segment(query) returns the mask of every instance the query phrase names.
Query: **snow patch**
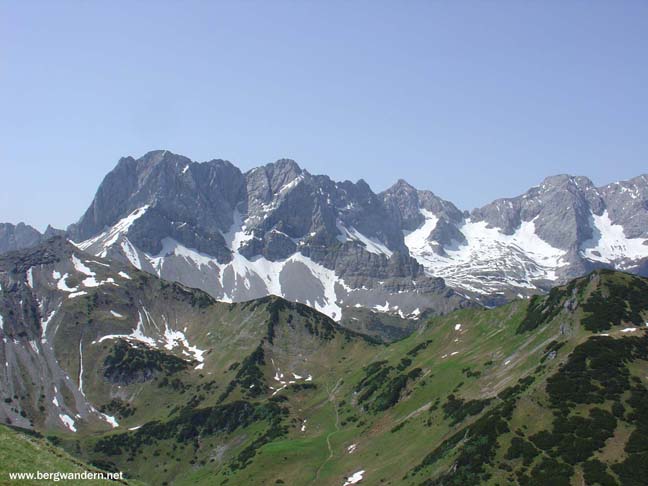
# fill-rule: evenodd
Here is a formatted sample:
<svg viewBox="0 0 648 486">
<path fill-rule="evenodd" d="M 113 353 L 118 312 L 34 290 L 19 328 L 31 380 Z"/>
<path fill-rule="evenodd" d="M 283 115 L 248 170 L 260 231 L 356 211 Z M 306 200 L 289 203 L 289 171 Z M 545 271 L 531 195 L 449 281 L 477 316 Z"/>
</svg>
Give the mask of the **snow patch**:
<svg viewBox="0 0 648 486">
<path fill-rule="evenodd" d="M 90 277 L 94 277 L 95 273 L 80 260 L 77 256 L 73 254 L 71 258 L 75 269 L 79 272 L 85 275 Z"/>
<path fill-rule="evenodd" d="M 280 368 L 275 367 L 274 381 L 275 380 L 282 386 L 276 389 L 273 387 L 269 387 L 274 390 L 272 396 L 274 396 L 289 385 L 297 383 L 300 380 L 302 380 L 302 376 L 297 374 L 293 372 L 289 373 L 296 379 L 292 380 L 285 379 L 285 375 Z M 307 382 L 312 381 L 312 375 L 309 374 L 307 378 L 302 381 Z M 273 366 L 275 366 L 273 359 L 272 361 Z"/>
<path fill-rule="evenodd" d="M 54 278 L 58 278 L 57 287 L 58 289 L 68 293 L 71 292 L 75 292 L 79 289 L 75 288 L 69 287 L 66 282 L 66 280 L 69 275 L 68 273 L 65 273 L 62 277 L 59 272 L 54 271 L 53 274 Z"/>
<path fill-rule="evenodd" d="M 85 291 L 76 291 L 78 292 L 73 292 L 68 295 L 68 298 L 73 298 L 85 295 L 87 295 L 87 292 Z"/>
<path fill-rule="evenodd" d="M 149 337 L 144 334 L 144 324 L 142 314 L 140 311 L 138 311 L 139 319 L 135 330 L 130 334 L 120 334 L 106 335 L 102 337 L 97 341 L 93 341 L 93 344 L 102 342 L 106 340 L 117 339 L 122 339 L 136 341 L 155 347 L 157 343 L 153 339 Z"/>
<path fill-rule="evenodd" d="M 112 416 L 106 414 L 100 413 L 99 413 L 102 419 L 112 426 L 112 428 L 117 428 L 119 425 L 118 421 Z"/>
<path fill-rule="evenodd" d="M 41 337 L 42 341 L 46 341 L 46 334 L 47 328 L 52 319 L 58 310 L 60 309 L 61 303 L 59 303 L 57 307 L 43 320 L 41 322 Z"/>
<path fill-rule="evenodd" d="M 165 322 L 164 339 L 165 339 L 164 346 L 166 350 L 173 350 L 175 347 L 182 346 L 192 355 L 194 359 L 200 363 L 195 369 L 202 369 L 202 365 L 204 364 L 204 353 L 207 351 L 202 350 L 195 346 L 190 345 L 190 344 L 184 333 L 180 331 L 170 329 L 166 320 L 164 317 Z"/>
<path fill-rule="evenodd" d="M 423 253 L 429 250 L 429 245 L 428 238 L 430 234 L 435 228 L 438 222 L 438 217 L 428 210 L 420 209 L 420 213 L 424 218 L 423 224 L 415 230 L 410 232 L 405 232 L 404 239 L 406 245 L 412 254 Z"/>
<path fill-rule="evenodd" d="M 250 240 L 254 237 L 253 233 L 247 231 L 247 227 L 238 209 L 235 209 L 233 217 L 233 223 L 227 233 L 222 234 L 228 247 L 228 248 L 234 251 L 238 251 L 241 246 L 246 242 Z"/>
<path fill-rule="evenodd" d="M 124 241 L 121 242 L 121 247 L 130 263 L 137 268 L 141 270 L 142 266 L 137 250 L 127 238 L 124 238 Z"/>
<path fill-rule="evenodd" d="M 77 432 L 77 431 L 74 420 L 68 415 L 66 414 L 59 414 L 59 417 L 61 421 L 62 421 L 66 428 L 73 432 Z"/>
<path fill-rule="evenodd" d="M 79 343 L 79 378 L 78 376 L 79 389 L 80 393 L 85 396 L 84 392 L 83 391 L 83 355 L 82 340 L 80 340 Z"/>
<path fill-rule="evenodd" d="M 135 221 L 144 215 L 149 207 L 148 204 L 133 211 L 127 216 L 116 223 L 106 231 L 97 236 L 75 245 L 82 250 L 87 250 L 93 246 L 93 253 L 98 254 L 102 257 L 106 257 L 108 248 L 117 242 L 120 236 L 124 235 Z"/>
<path fill-rule="evenodd" d="M 361 470 L 356 472 L 346 479 L 345 484 L 344 482 L 343 486 L 346 486 L 359 483 L 362 480 L 365 473 L 365 470 Z"/>
<path fill-rule="evenodd" d="M 39 354 L 38 346 L 37 345 L 36 341 L 32 340 L 30 340 L 29 343 L 30 346 L 33 351 L 37 354 Z"/>
<path fill-rule="evenodd" d="M 608 214 L 607 209 L 599 216 L 592 213 L 592 220 L 593 238 L 583 243 L 581 251 L 585 257 L 591 260 L 608 263 L 614 262 L 619 260 L 628 259 L 634 260 L 648 256 L 648 245 L 643 244 L 648 240 L 644 238 L 627 238 L 621 225 L 613 224 Z"/>
<path fill-rule="evenodd" d="M 338 241 L 342 242 L 351 241 L 358 241 L 363 244 L 366 250 L 371 253 L 379 255 L 386 255 L 389 259 L 393 252 L 382 242 L 373 237 L 371 238 L 364 235 L 357 230 L 352 226 L 347 228 L 342 222 L 338 221 L 336 224 L 338 230 L 341 234 L 337 236 Z"/>
</svg>

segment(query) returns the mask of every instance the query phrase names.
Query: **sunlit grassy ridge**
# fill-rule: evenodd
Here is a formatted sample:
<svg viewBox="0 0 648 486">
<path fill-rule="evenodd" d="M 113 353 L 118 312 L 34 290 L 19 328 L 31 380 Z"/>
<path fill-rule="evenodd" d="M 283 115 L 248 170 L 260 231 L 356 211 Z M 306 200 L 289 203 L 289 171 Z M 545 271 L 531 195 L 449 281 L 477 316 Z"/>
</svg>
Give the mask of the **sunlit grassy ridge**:
<svg viewBox="0 0 648 486">
<path fill-rule="evenodd" d="M 183 366 L 144 351 L 131 352 L 140 366 L 158 370 L 143 382 L 106 384 L 106 362 L 111 376 L 138 376 L 132 364 L 109 358 L 129 351 L 116 341 L 96 350 L 97 374 L 87 378 L 87 390 L 117 414 L 121 427 L 107 434 L 92 430 L 59 435 L 67 450 L 100 467 L 122 470 L 148 484 L 338 484 L 362 470 L 362 484 L 449 485 L 574 485 L 578 484 L 641 485 L 648 465 L 648 389 L 648 339 L 645 334 L 648 311 L 647 280 L 618 272 L 599 271 L 558 288 L 546 296 L 517 301 L 494 309 L 467 309 L 431 319 L 414 334 L 386 346 L 343 329 L 313 309 L 272 297 L 244 304 L 223 304 L 193 299 L 195 322 L 190 330 L 198 347 L 209 349 L 203 370 Z M 140 284 L 153 293 L 150 280 Z"/>
<path fill-rule="evenodd" d="M 43 473 L 81 473 L 85 471 L 96 473 L 102 472 L 94 467 L 88 466 L 42 437 L 37 435 L 16 430 L 0 425 L 0 484 L 7 485 L 19 484 L 29 485 L 46 484 L 43 480 L 33 480 L 23 479 L 19 481 L 9 479 L 9 473 L 35 473 L 39 471 Z M 89 479 L 83 480 L 83 484 L 96 485 L 103 485 L 110 484 L 110 481 Z M 111 484 L 143 484 L 137 481 L 116 481 Z M 62 480 L 60 484 L 71 484 Z"/>
</svg>

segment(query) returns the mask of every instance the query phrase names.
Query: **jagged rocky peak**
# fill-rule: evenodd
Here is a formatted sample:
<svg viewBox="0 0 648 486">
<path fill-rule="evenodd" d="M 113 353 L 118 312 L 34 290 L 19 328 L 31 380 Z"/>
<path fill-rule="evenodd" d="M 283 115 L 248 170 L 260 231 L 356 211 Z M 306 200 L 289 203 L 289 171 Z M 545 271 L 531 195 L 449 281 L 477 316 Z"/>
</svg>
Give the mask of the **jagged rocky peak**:
<svg viewBox="0 0 648 486">
<path fill-rule="evenodd" d="M 304 171 L 298 166 L 296 162 L 290 159 L 281 159 L 272 163 L 251 170 L 245 174 L 248 190 L 249 197 L 253 200 L 268 202 L 276 195 L 295 185 Z"/>
<path fill-rule="evenodd" d="M 246 199 L 248 223 L 248 227 L 257 226 L 262 231 L 269 231 L 277 222 L 273 215 L 276 211 L 283 212 L 282 203 L 287 200 L 289 206 L 291 202 L 290 199 L 294 198 L 293 190 L 306 178 L 310 181 L 310 175 L 299 167 L 295 161 L 288 159 L 281 159 L 275 162 L 248 171 L 245 176 L 247 194 Z M 300 237 L 310 228 L 306 227 L 302 217 L 299 225 L 289 225 L 284 229 L 293 237 Z M 294 207 L 298 212 L 311 211 L 309 207 L 303 208 Z M 302 199 L 301 204 L 308 203 Z"/>
<path fill-rule="evenodd" d="M 608 216 L 613 223 L 621 225 L 623 227 L 625 235 L 629 238 L 633 238 L 648 237 L 648 175 L 642 175 L 626 181 L 621 181 L 606 185 L 599 190 L 601 196 L 605 199 Z"/>
<path fill-rule="evenodd" d="M 16 225 L 9 223 L 0 223 L 0 254 L 11 251 L 19 250 L 33 247 L 54 236 L 66 234 L 65 232 L 48 225 L 44 233 L 41 234 L 38 230 L 27 224 L 21 222 Z"/>
<path fill-rule="evenodd" d="M 592 182 L 588 178 L 563 175 L 547 177 L 539 186 L 533 187 L 523 195 L 512 198 L 499 199 L 481 208 L 474 210 L 471 215 L 472 221 L 485 221 L 492 227 L 498 228 L 506 235 L 513 235 L 523 222 L 534 221 L 536 234 L 546 242 L 557 248 L 568 250 L 576 248 L 579 242 L 589 239 L 592 235 L 589 219 L 591 210 L 601 212 L 603 204 Z"/>
<path fill-rule="evenodd" d="M 404 180 L 400 178 L 396 183 L 381 194 L 384 203 L 393 218 L 398 222 L 401 229 L 411 231 L 417 228 L 425 219 L 420 210 L 419 191 Z"/>
<path fill-rule="evenodd" d="M 185 157 L 166 151 L 153 151 L 138 159 L 130 157 L 121 159 L 115 169 L 109 173 L 101 184 L 91 205 L 79 221 L 68 228 L 69 236 L 76 241 L 84 241 L 97 235 L 118 224 L 123 224 L 131 242 L 146 253 L 157 254 L 162 251 L 164 238 L 169 238 L 201 251 L 210 253 L 226 261 L 229 257 L 229 253 L 222 235 L 233 223 L 234 207 L 243 199 L 245 192 L 245 179 L 241 171 L 227 161 L 217 160 L 197 164 Z"/>
<path fill-rule="evenodd" d="M 402 230 L 409 231 L 415 230 L 431 216 L 453 223 L 460 223 L 465 215 L 452 203 L 441 198 L 429 190 L 419 190 L 400 178 L 396 183 L 381 194 L 384 204 L 394 219 L 398 221 Z"/>
<path fill-rule="evenodd" d="M 64 236 L 65 234 L 65 230 L 58 229 L 53 227 L 49 224 L 46 228 L 45 232 L 43 234 L 43 238 L 46 240 L 55 236 Z"/>
<path fill-rule="evenodd" d="M 16 225 L 9 223 L 0 223 L 0 253 L 34 246 L 40 242 L 42 236 L 40 232 L 34 228 L 21 222 Z"/>
<path fill-rule="evenodd" d="M 645 274 L 648 260 L 648 178 L 643 176 L 597 188 L 587 177 L 558 175 L 546 178 L 542 183 L 515 197 L 499 199 L 473 211 L 457 221 L 428 215 L 416 229 L 406 234 L 405 241 L 412 255 L 424 265 L 429 274 L 443 277 L 451 286 L 484 295 L 505 294 L 519 296 L 545 289 L 551 285 L 600 267 L 612 267 Z"/>
<path fill-rule="evenodd" d="M 314 176 L 303 170 L 293 160 L 283 159 L 246 173 L 248 190 L 246 227 L 253 230 L 257 241 L 251 240 L 245 247 L 246 255 L 250 254 L 250 248 L 254 246 L 254 251 L 269 255 L 269 245 L 275 246 L 278 241 L 284 249 L 279 255 L 295 251 L 295 245 L 317 244 L 329 247 L 348 240 L 370 239 L 374 239 L 385 248 L 384 254 L 388 257 L 393 251 L 407 252 L 398 228 L 386 214 L 380 199 L 362 179 L 355 183 L 347 181 L 336 183 L 326 176 Z"/>
<path fill-rule="evenodd" d="M 648 235 L 648 212 L 645 207 L 648 196 L 648 178 L 643 175 L 627 181 L 612 183 L 598 189 L 588 177 L 565 175 L 550 176 L 522 195 L 513 198 L 499 199 L 479 209 L 474 210 L 470 217 L 475 221 L 486 221 L 490 226 L 498 228 L 506 235 L 513 234 L 522 222 L 534 221 L 536 233 L 545 241 L 555 247 L 568 251 L 577 250 L 582 243 L 597 236 L 592 219 L 596 217 L 609 218 L 609 223 L 622 226 L 626 237 L 635 238 Z"/>
<path fill-rule="evenodd" d="M 382 197 L 374 193 L 366 182 L 335 182 L 325 175 L 312 175 L 291 160 L 285 159 L 242 173 L 230 163 L 220 160 L 198 163 L 166 151 L 154 151 L 139 159 L 124 158 L 103 181 L 92 204 L 78 223 L 70 227 L 69 234 L 81 248 L 93 254 L 129 262 L 139 268 L 165 278 L 203 289 L 218 299 L 238 301 L 274 294 L 310 305 L 340 320 L 343 307 L 358 306 L 386 309 L 404 316 L 432 307 L 447 310 L 446 300 L 458 306 L 464 300 L 462 296 L 442 297 L 449 291 L 437 283 L 432 285 L 419 263 L 410 256 L 400 225 L 387 211 Z"/>
</svg>

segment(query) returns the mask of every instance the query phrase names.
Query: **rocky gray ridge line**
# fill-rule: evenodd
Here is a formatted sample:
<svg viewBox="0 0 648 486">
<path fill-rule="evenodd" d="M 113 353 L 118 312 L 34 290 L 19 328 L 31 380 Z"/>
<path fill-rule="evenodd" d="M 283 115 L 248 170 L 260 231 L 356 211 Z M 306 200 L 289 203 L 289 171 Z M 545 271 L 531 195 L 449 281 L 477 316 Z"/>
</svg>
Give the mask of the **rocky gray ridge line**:
<svg viewBox="0 0 648 486">
<path fill-rule="evenodd" d="M 10 223 L 0 223 L 0 254 L 12 251 L 33 247 L 50 238 L 57 235 L 63 235 L 66 231 L 56 229 L 49 225 L 43 234 L 36 229 L 22 222 L 15 225 Z"/>
<path fill-rule="evenodd" d="M 429 191 L 419 190 L 402 180 L 376 195 L 365 182 L 335 182 L 326 176 L 312 175 L 287 158 L 243 173 L 227 161 L 216 160 L 199 164 L 166 151 L 155 151 L 139 159 L 124 158 L 102 183 L 94 202 L 79 222 L 68 229 L 71 237 L 89 251 L 126 260 L 160 276 L 202 288 L 218 299 L 238 301 L 273 293 L 308 304 L 339 320 L 344 308 L 361 307 L 411 318 L 429 309 L 441 312 L 467 304 L 445 284 L 467 297 L 492 305 L 513 298 L 533 294 L 598 267 L 612 267 L 638 273 L 645 272 L 648 246 L 644 245 L 648 220 L 648 185 L 646 176 L 597 188 L 587 177 L 552 176 L 520 196 L 495 201 L 469 213 Z M 136 211 L 140 211 L 126 230 L 115 230 Z"/>
<path fill-rule="evenodd" d="M 398 222 L 391 217 L 381 198 L 364 182 L 335 182 L 326 176 L 312 175 L 291 160 L 284 159 L 243 173 L 229 162 L 219 160 L 197 163 L 167 151 L 154 151 L 139 159 L 125 158 L 104 179 L 93 202 L 79 222 L 69 227 L 68 235 L 82 250 L 104 257 L 119 259 L 163 278 L 205 290 L 217 299 L 234 302 L 248 300 L 272 294 L 309 305 L 339 321 L 345 308 L 362 307 L 395 314 L 404 319 L 416 319 L 428 308 L 442 313 L 471 304 L 466 298 L 447 287 L 441 279 L 426 274 L 425 269 L 410 255 Z"/>
<path fill-rule="evenodd" d="M 412 319 L 427 311 L 443 312 L 469 304 L 470 299 L 490 305 L 539 292 L 598 267 L 608 267 L 645 275 L 648 270 L 648 176 L 596 187 L 588 178 L 565 175 L 551 176 L 518 197 L 500 199 L 468 213 L 431 192 L 417 189 L 402 180 L 377 195 L 364 180 L 336 182 L 324 175 L 312 175 L 289 158 L 244 172 L 229 162 L 218 159 L 200 163 L 167 151 L 152 151 L 138 159 L 126 157 L 106 176 L 89 208 L 78 222 L 68 227 L 68 237 L 89 253 L 124 261 L 163 278 L 205 290 L 217 299 L 236 302 L 274 294 L 309 305 L 340 321 L 345 309 L 359 307 Z"/>
<path fill-rule="evenodd" d="M 419 202 L 418 209 L 423 219 L 416 228 L 402 224 L 406 242 L 411 254 L 425 267 L 427 272 L 444 278 L 450 286 L 478 295 L 493 303 L 546 290 L 551 286 L 600 267 L 611 268 L 646 275 L 648 258 L 648 176 L 644 175 L 628 180 L 597 187 L 586 177 L 559 175 L 550 177 L 520 196 L 500 199 L 458 217 L 456 212 L 450 214 L 438 208 L 428 208 Z M 400 201 L 399 210 L 404 213 L 415 214 L 416 206 L 412 198 L 397 198 L 396 194 L 424 193 L 400 182 L 382 194 L 386 202 Z"/>
</svg>

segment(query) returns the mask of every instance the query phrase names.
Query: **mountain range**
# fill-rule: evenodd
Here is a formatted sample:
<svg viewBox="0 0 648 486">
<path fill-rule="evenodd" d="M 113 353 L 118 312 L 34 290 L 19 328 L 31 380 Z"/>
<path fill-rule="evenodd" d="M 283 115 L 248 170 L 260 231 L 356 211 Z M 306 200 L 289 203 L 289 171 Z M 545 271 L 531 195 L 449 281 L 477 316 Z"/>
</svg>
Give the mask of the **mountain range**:
<svg viewBox="0 0 648 486">
<path fill-rule="evenodd" d="M 469 213 L 425 190 L 419 190 L 401 180 L 382 193 L 374 193 L 365 182 L 334 182 L 328 176 L 313 175 L 286 158 L 244 173 L 223 159 L 199 163 L 167 151 L 152 151 L 138 159 L 126 157 L 104 178 L 90 206 L 78 221 L 67 229 L 66 235 L 79 248 L 93 255 L 122 261 L 161 278 L 204 290 L 219 301 L 240 302 L 274 294 L 312 307 L 350 328 L 388 337 L 401 337 L 417 327 L 422 315 L 437 314 L 476 305 L 499 305 L 517 297 L 527 297 L 597 268 L 611 268 L 648 276 L 648 175 L 596 188 L 588 178 L 563 175 L 550 177 L 518 197 L 497 200 Z M 44 236 L 24 225 L 0 227 L 0 251 L 32 246 L 58 231 L 49 228 Z"/>
</svg>

